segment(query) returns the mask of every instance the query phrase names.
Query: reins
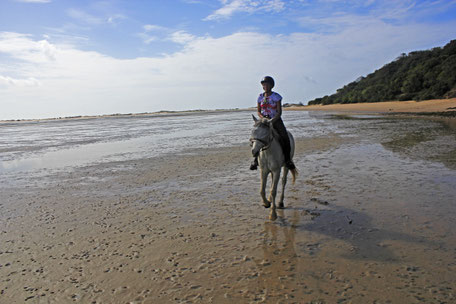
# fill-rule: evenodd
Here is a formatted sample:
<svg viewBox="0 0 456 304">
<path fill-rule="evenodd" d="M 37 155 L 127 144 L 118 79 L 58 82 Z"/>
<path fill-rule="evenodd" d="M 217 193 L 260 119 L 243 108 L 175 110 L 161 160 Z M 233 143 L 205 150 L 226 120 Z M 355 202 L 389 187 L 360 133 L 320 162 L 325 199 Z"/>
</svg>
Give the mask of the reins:
<svg viewBox="0 0 456 304">
<path fill-rule="evenodd" d="M 252 141 L 258 141 L 260 142 L 265 146 L 261 148 L 260 151 L 264 151 L 270 148 L 271 145 L 273 140 L 274 140 L 273 130 L 272 126 L 269 126 L 269 133 L 268 142 L 265 141 L 265 140 L 257 138 L 253 138 Z"/>
</svg>

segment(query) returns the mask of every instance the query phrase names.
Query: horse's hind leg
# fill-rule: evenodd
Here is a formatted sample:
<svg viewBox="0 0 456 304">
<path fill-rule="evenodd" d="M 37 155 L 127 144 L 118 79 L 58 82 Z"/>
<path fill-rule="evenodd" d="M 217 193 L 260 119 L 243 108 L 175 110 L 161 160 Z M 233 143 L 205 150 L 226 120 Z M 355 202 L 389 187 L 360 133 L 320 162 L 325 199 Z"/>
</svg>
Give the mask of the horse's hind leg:
<svg viewBox="0 0 456 304">
<path fill-rule="evenodd" d="M 285 189 L 287 181 L 287 175 L 289 170 L 288 168 L 284 166 L 283 168 L 282 185 L 282 190 L 280 199 L 278 205 L 278 209 L 284 209 L 284 199 Z"/>
</svg>

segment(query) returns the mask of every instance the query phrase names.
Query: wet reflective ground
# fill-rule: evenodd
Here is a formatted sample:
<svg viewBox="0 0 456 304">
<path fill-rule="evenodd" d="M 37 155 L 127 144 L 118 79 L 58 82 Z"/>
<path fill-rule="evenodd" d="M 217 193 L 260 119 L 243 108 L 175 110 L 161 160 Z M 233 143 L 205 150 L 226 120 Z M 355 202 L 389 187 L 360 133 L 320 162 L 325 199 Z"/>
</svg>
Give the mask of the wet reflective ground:
<svg viewBox="0 0 456 304">
<path fill-rule="evenodd" d="M 235 142 L 222 145 L 215 149 L 199 148 L 196 142 L 173 154 L 141 159 L 140 154 L 113 162 L 100 160 L 68 170 L 63 167 L 49 171 L 46 179 L 34 178 L 30 171 L 3 171 L 3 179 L 15 178 L 15 182 L 3 187 L 0 196 L 1 227 L 0 272 L 0 298 L 20 300 L 33 296 L 35 300 L 106 302 L 114 297 L 122 302 L 153 303 L 412 303 L 451 303 L 456 301 L 456 232 L 453 227 L 456 216 L 456 170 L 455 165 L 456 137 L 453 121 L 358 115 L 343 116 L 326 113 L 286 112 L 284 121 L 297 140 L 296 162 L 300 175 L 295 185 L 288 184 L 285 200 L 286 208 L 275 222 L 268 221 L 268 211 L 261 206 L 259 194 L 259 173 L 248 170 L 250 159 L 248 143 L 250 113 L 245 113 L 229 127 L 221 123 L 217 128 L 231 134 L 238 129 Z M 218 130 L 210 137 L 215 143 L 223 132 Z"/>
<path fill-rule="evenodd" d="M 0 172 L 25 171 L 79 166 L 102 162 L 117 161 L 159 156 L 168 153 L 180 153 L 188 149 L 201 148 L 227 147 L 231 145 L 244 145 L 250 133 L 251 121 L 251 113 L 247 111 L 236 112 L 180 114 L 157 116 L 108 117 L 104 118 L 26 122 L 9 122 L 0 124 Z M 311 138 L 331 133 L 346 137 L 354 137 L 358 134 L 377 143 L 381 143 L 386 149 L 411 157 L 438 161 L 454 168 L 456 124 L 453 119 L 418 119 L 368 115 L 342 115 L 322 113 L 309 113 L 301 111 L 289 111 L 284 113 L 284 119 L 288 127 L 294 134 L 296 138 Z"/>
<path fill-rule="evenodd" d="M 76 167 L 96 163 L 102 163 L 112 161 L 122 161 L 147 157 L 154 157 L 169 153 L 179 153 L 189 148 L 226 146 L 241 142 L 247 135 L 250 116 L 246 112 L 240 113 L 210 113 L 202 114 L 198 113 L 121 117 L 111 117 L 87 119 L 59 120 L 28 122 L 9 122 L 0 124 L 0 173 L 5 172 L 33 171 L 43 169 L 57 169 L 65 167 Z"/>
<path fill-rule="evenodd" d="M 327 117 L 337 125 L 339 136 L 346 139 L 337 147 L 301 155 L 298 161 L 301 177 L 297 184 L 298 191 L 292 190 L 289 198 L 290 208 L 285 210 L 279 225 L 265 223 L 265 256 L 283 272 L 285 264 L 283 255 L 294 261 L 290 271 L 301 293 L 296 298 L 332 303 L 448 303 L 456 301 L 455 287 L 456 283 L 456 233 L 452 227 L 456 212 L 456 141 L 456 132 L 452 121 L 438 120 L 434 121 L 396 118 L 346 117 L 337 116 Z M 304 149 L 310 142 L 305 139 L 298 144 Z"/>
</svg>

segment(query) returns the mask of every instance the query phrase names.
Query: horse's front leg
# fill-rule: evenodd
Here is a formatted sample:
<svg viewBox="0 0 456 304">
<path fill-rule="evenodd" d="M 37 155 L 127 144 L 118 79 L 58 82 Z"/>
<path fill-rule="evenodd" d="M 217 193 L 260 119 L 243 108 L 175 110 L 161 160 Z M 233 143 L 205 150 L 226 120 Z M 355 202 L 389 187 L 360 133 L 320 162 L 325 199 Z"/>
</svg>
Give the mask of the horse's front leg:
<svg viewBox="0 0 456 304">
<path fill-rule="evenodd" d="M 267 179 L 269 172 L 266 170 L 261 169 L 260 171 L 261 177 L 261 185 L 260 194 L 263 201 L 263 205 L 265 208 L 269 208 L 271 204 L 269 203 L 271 202 L 266 199 L 265 191 L 266 189 Z"/>
<path fill-rule="evenodd" d="M 270 196 L 272 202 L 272 206 L 270 214 L 269 219 L 273 221 L 277 219 L 276 206 L 276 202 L 275 202 L 277 191 L 278 184 L 280 179 L 280 167 L 279 170 L 276 170 L 272 172 L 272 184 Z"/>
<path fill-rule="evenodd" d="M 285 166 L 283 167 L 282 184 L 282 190 L 280 199 L 278 204 L 278 208 L 280 209 L 284 209 L 284 199 L 285 189 L 287 181 L 287 177 L 289 169 Z"/>
</svg>

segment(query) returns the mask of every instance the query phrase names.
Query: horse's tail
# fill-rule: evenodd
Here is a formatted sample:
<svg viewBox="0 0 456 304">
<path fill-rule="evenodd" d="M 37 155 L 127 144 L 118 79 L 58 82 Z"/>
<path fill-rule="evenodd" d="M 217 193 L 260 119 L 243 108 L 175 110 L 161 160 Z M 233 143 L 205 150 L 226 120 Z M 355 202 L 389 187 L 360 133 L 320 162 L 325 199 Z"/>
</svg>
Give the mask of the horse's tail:
<svg viewBox="0 0 456 304">
<path fill-rule="evenodd" d="M 298 171 L 297 168 L 293 168 L 295 169 L 291 169 L 290 171 L 292 175 L 292 183 L 295 184 L 296 179 L 298 175 Z"/>
</svg>

